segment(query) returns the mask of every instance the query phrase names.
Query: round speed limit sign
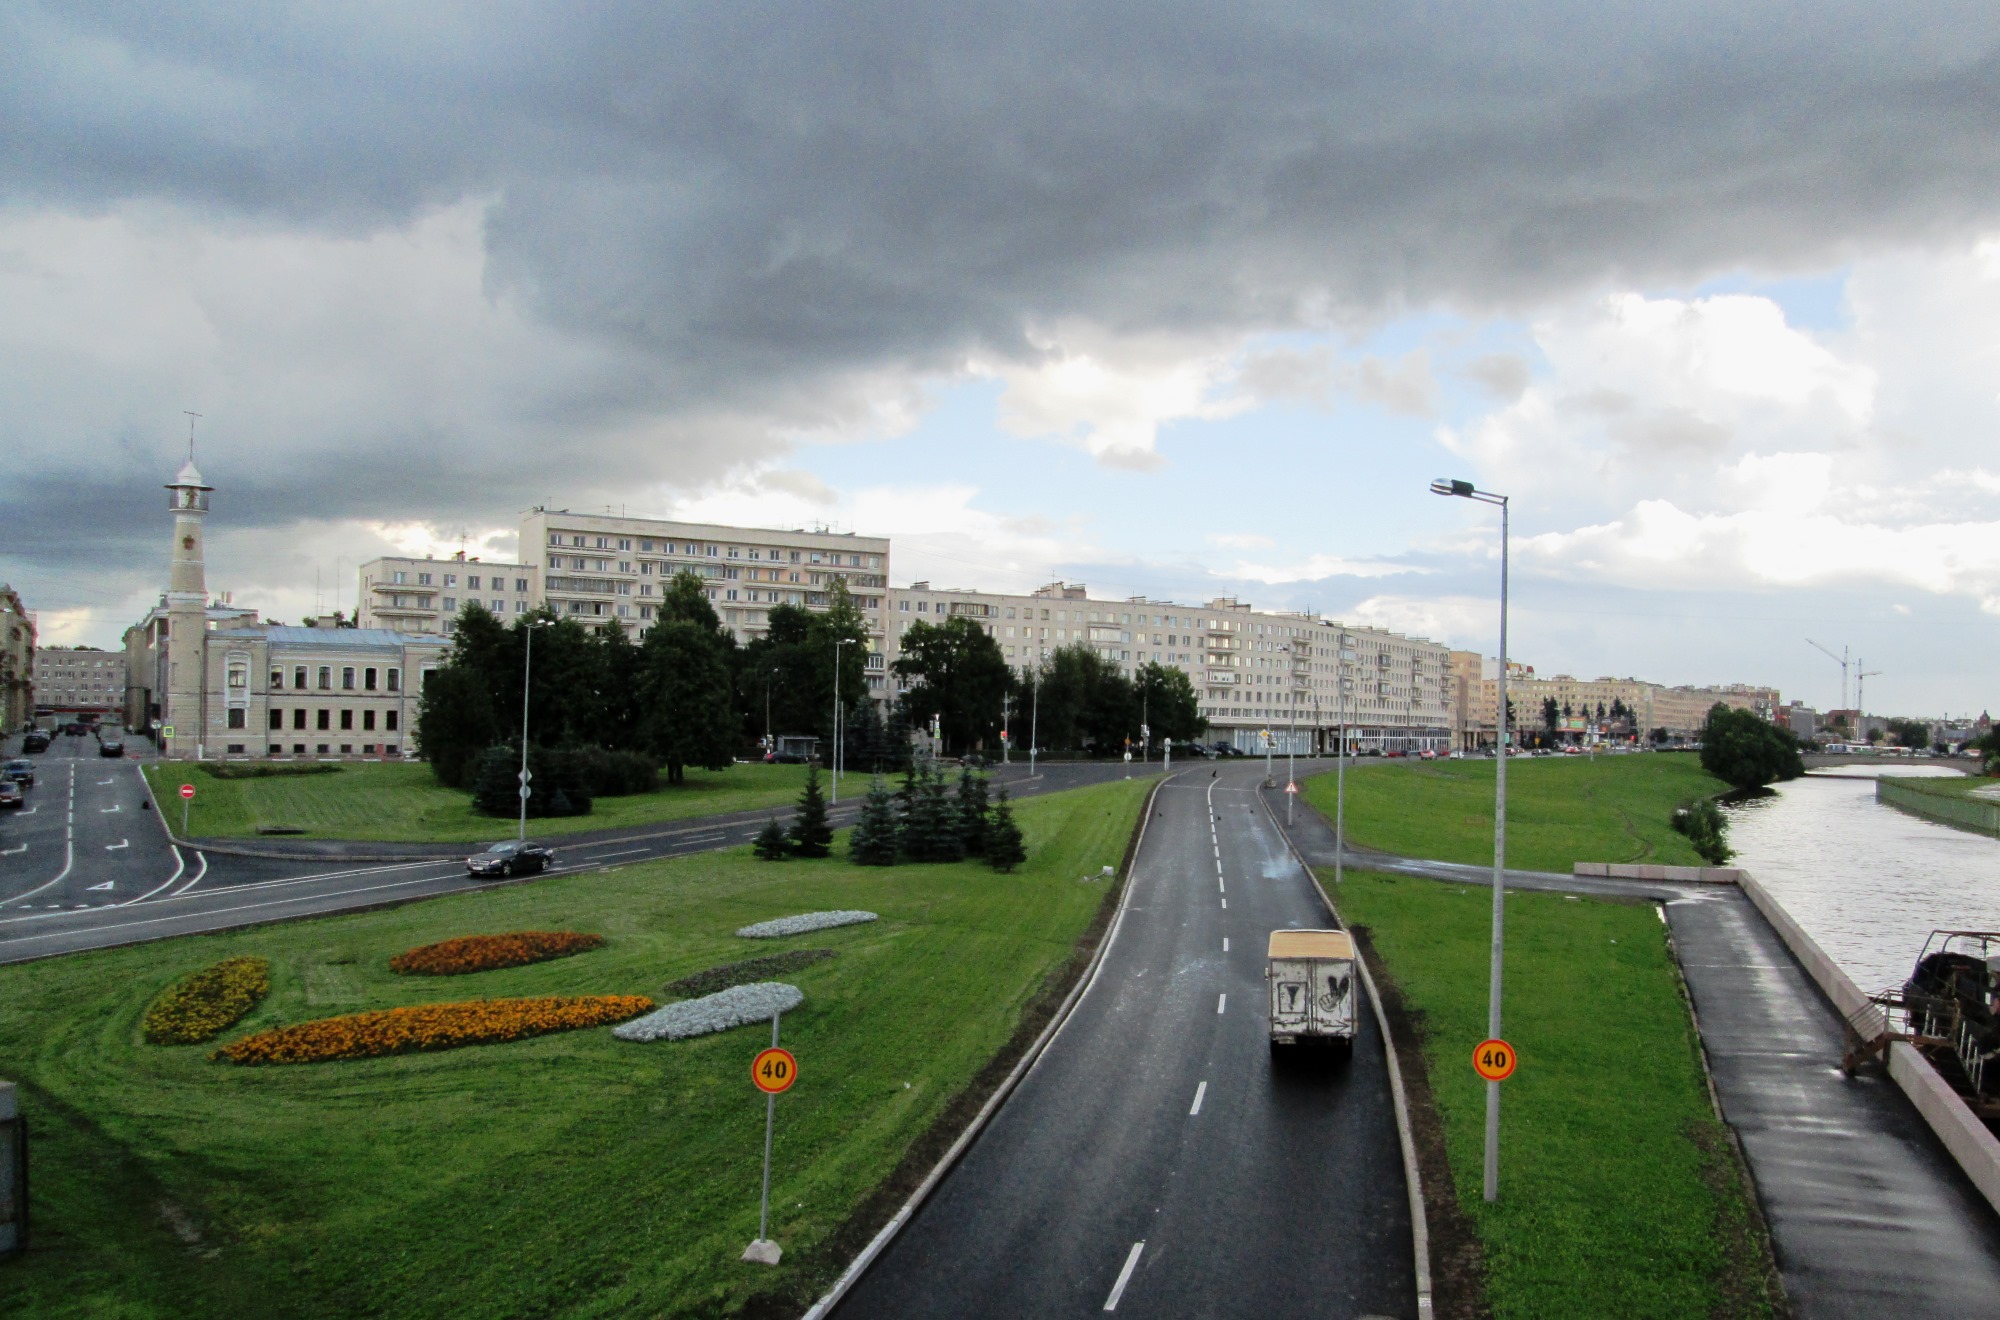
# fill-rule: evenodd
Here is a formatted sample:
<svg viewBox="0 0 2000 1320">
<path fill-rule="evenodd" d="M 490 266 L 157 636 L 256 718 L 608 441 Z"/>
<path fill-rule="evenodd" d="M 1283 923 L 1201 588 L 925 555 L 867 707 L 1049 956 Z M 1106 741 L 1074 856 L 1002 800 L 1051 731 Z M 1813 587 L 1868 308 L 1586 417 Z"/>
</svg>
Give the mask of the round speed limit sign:
<svg viewBox="0 0 2000 1320">
<path fill-rule="evenodd" d="M 773 1095 L 787 1091 L 796 1081 L 798 1069 L 795 1057 L 786 1049 L 773 1047 L 761 1051 L 753 1062 L 752 1070 L 753 1082 L 760 1091 Z"/>
<path fill-rule="evenodd" d="M 1519 1058 L 1511 1045 L 1500 1039 L 1489 1039 L 1480 1043 L 1475 1049 L 1473 1056 L 1474 1067 L 1479 1076 L 1489 1082 L 1499 1082 L 1508 1079 L 1515 1071 Z"/>
</svg>

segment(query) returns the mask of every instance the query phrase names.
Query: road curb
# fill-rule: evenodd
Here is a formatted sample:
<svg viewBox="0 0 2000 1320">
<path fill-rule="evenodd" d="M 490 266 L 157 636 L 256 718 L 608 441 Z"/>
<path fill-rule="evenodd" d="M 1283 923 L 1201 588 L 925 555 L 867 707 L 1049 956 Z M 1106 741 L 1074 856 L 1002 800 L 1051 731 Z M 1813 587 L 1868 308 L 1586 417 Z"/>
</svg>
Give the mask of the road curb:
<svg viewBox="0 0 2000 1320">
<path fill-rule="evenodd" d="M 1426 1208 L 1408 1103 L 1397 1054 L 1398 1049 L 1366 961 L 1357 946 L 1355 956 L 1383 1041 L 1410 1207 L 1418 1320 L 1433 1320 L 1434 1306 Z M 1273 825 L 1337 922 L 1340 913 L 1317 876 L 1294 844 L 1288 830 L 1279 822 L 1267 796 L 1261 790 L 1258 795 Z"/>
<path fill-rule="evenodd" d="M 1094 983 L 1106 955 L 1116 938 L 1132 893 L 1134 878 L 1132 871 L 1160 789 L 1175 776 L 1169 773 L 1156 781 L 1147 796 L 1129 852 L 1117 912 L 1082 973 L 1038 1037 L 914 1191 L 827 1290 L 804 1315 L 801 1320 L 824 1320 L 886 1249 L 981 1132 L 1023 1078 L 1030 1072 Z M 1426 1309 L 1421 1320 L 1430 1320 Z"/>
</svg>

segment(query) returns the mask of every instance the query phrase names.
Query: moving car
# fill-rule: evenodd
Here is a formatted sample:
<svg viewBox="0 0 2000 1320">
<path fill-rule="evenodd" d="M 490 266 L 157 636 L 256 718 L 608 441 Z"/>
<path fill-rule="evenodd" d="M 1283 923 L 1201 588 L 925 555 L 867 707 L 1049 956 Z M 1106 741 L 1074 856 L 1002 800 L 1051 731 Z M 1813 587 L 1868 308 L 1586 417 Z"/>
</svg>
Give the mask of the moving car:
<svg viewBox="0 0 2000 1320">
<path fill-rule="evenodd" d="M 25 791 L 19 783 L 11 780 L 0 780 L 0 807 L 21 808 L 25 801 Z"/>
<path fill-rule="evenodd" d="M 22 749 L 23 753 L 36 753 L 45 752 L 51 743 L 50 735 L 45 731 L 34 729 L 24 735 Z"/>
<path fill-rule="evenodd" d="M 35 762 L 22 758 L 17 758 L 0 765 L 0 777 L 20 784 L 24 787 L 32 787 L 36 781 L 36 773 Z"/>
<path fill-rule="evenodd" d="M 100 742 L 100 756 L 117 758 L 124 756 L 124 745 L 121 740 L 111 739 Z"/>
<path fill-rule="evenodd" d="M 476 878 L 509 877 L 543 872 L 554 863 L 554 851 L 543 845 L 528 841 L 507 841 L 492 845 L 489 849 L 468 857 L 466 863 L 469 874 Z"/>
</svg>

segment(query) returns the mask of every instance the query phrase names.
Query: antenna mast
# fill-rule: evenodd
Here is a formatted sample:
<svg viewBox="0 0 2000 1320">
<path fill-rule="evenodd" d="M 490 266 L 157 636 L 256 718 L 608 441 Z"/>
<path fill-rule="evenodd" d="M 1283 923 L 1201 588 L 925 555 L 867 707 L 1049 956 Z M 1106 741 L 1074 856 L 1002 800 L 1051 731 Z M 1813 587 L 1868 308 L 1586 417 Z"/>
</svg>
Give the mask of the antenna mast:
<svg viewBox="0 0 2000 1320">
<path fill-rule="evenodd" d="M 188 460 L 193 463 L 195 455 L 195 429 L 196 421 L 203 415 L 190 411 L 184 411 L 184 415 L 188 416 L 190 420 L 190 425 L 188 443 Z"/>
</svg>

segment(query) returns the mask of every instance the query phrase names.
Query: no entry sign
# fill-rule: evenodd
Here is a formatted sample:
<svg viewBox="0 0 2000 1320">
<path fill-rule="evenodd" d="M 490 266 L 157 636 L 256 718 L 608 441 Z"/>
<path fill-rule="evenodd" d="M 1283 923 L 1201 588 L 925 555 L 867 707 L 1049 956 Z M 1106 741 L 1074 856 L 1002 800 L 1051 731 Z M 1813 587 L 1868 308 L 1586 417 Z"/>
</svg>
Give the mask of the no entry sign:
<svg viewBox="0 0 2000 1320">
<path fill-rule="evenodd" d="M 185 800 L 194 798 L 196 794 L 195 787 L 191 784 L 182 784 L 178 790 L 179 796 Z"/>
</svg>

